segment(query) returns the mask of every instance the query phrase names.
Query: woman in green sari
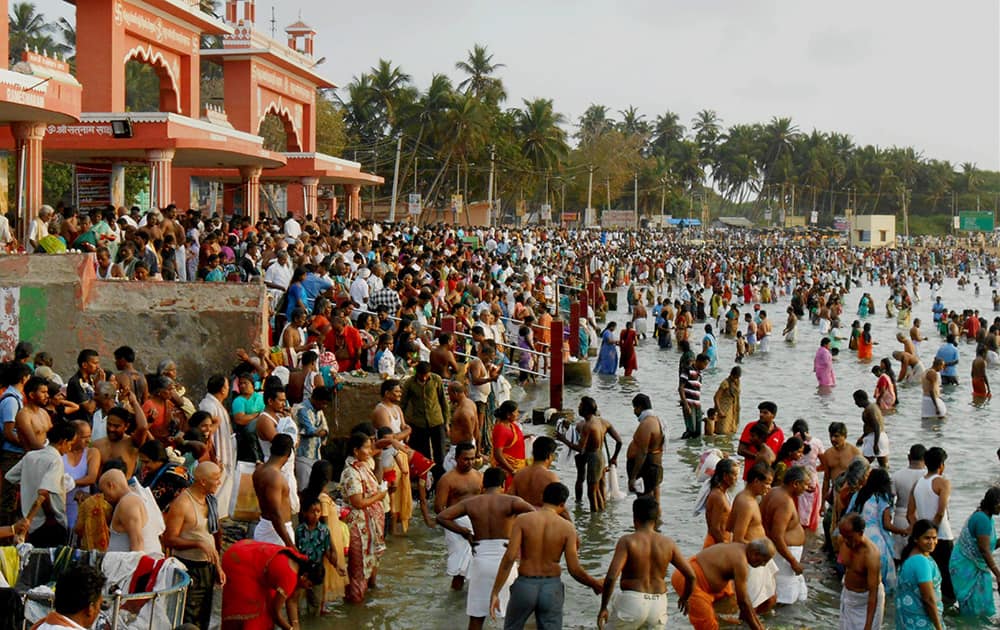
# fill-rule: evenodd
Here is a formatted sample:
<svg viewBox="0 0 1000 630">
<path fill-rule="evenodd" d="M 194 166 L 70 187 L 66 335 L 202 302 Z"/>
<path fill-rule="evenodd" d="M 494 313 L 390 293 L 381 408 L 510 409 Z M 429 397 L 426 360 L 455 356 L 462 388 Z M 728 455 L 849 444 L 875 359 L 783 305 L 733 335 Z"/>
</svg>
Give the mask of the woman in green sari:
<svg viewBox="0 0 1000 630">
<path fill-rule="evenodd" d="M 1000 513 L 1000 487 L 991 487 L 986 493 L 979 507 L 970 517 L 963 528 L 952 553 L 949 568 L 961 616 L 966 617 L 993 617 L 996 613 L 993 588 L 993 575 L 1000 581 L 1000 570 L 992 553 L 999 546 L 993 518 Z"/>
</svg>

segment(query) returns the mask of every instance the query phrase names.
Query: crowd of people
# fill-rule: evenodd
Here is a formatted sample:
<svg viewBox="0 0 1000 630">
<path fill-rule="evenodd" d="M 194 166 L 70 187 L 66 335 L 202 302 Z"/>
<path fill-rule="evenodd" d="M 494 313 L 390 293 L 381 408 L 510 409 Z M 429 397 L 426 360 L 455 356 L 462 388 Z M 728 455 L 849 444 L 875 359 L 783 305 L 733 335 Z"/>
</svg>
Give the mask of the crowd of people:
<svg viewBox="0 0 1000 630">
<path fill-rule="evenodd" d="M 983 250 L 941 247 L 855 250 L 771 234 L 735 233 L 711 247 L 692 247 L 682 233 L 483 229 L 298 220 L 227 221 L 169 208 L 140 217 L 110 207 L 96 220 L 43 209 L 28 247 L 51 252 L 53 236 L 69 248 L 93 251 L 99 279 L 260 281 L 270 294 L 271 340 L 255 340 L 203 383 L 182 384 L 170 357 L 139 357 L 126 345 L 108 357 L 84 348 L 72 376 L 44 350 L 22 341 L 3 367 L 0 534 L 41 547 L 171 554 L 184 564 L 191 577 L 184 621 L 208 628 L 215 586 L 222 584 L 222 627 L 297 628 L 301 615 L 329 613 L 339 602 L 362 603 L 376 583 L 388 536 L 407 534 L 416 502 L 425 525 L 443 527 L 452 589 L 466 589 L 469 628 L 481 628 L 487 617 L 503 616 L 505 628 L 521 628 L 532 614 L 540 628 L 561 628 L 564 595 L 560 564 L 601 598 L 597 625 L 618 628 L 665 627 L 668 580 L 676 591 L 678 608 L 695 628 L 718 628 L 716 601 L 735 598 L 742 622 L 759 629 L 772 607 L 804 602 L 809 595 L 801 561 L 807 536 L 819 531 L 842 579 L 841 628 L 880 628 L 886 597 L 895 597 L 896 627 L 943 627 L 944 604 L 955 604 L 962 616 L 993 616 L 994 518 L 1000 511 L 1000 489 L 989 488 L 979 508 L 957 532 L 951 529 L 944 449 L 912 444 L 907 467 L 889 473 L 890 447 L 883 417 L 897 407 L 897 383 L 908 378 L 921 382 L 925 418 L 946 415 L 940 388 L 958 386 L 959 345 L 976 347 L 970 371 L 973 394 L 982 403 L 991 395 L 987 369 L 999 361 L 1000 317 L 990 325 L 975 309 L 947 310 L 938 297 L 930 310 L 937 330 L 924 332 L 917 317 L 921 286 L 965 283 L 974 270 L 997 286 L 996 259 Z M 532 439 L 523 432 L 509 374 L 524 386 L 545 371 L 552 322 L 592 278 L 608 291 L 624 289 L 628 309 L 620 336 L 601 291 L 580 320 L 580 361 L 595 347 L 597 374 L 639 371 L 636 348 L 648 335 L 680 355 L 676 400 L 656 400 L 660 410 L 679 403 L 686 439 L 739 433 L 737 454 L 705 461 L 702 506 L 707 528 L 703 549 L 687 557 L 662 530 L 660 495 L 671 427 L 644 393 L 630 400 L 637 422 L 633 435 L 623 437 L 588 395 L 579 400 L 579 418 Z M 703 372 L 721 366 L 720 343 L 733 343 L 736 364 L 780 349 L 768 310 L 781 299 L 789 301 L 781 339 L 794 343 L 800 326 L 814 324 L 823 336 L 813 364 L 820 390 L 834 388 L 841 341 L 863 363 L 874 359 L 870 318 L 879 312 L 870 295 L 864 295 L 849 333 L 841 324 L 849 288 L 866 284 L 893 287 L 885 314 L 897 318 L 902 348 L 874 366 L 875 392 L 854 391 L 864 430 L 854 446 L 843 423 L 828 426 L 829 446 L 811 433 L 808 421 L 795 419 L 788 437 L 778 425 L 779 403 L 760 401 L 757 421 L 741 426 L 741 365 L 733 365 L 712 398 L 702 394 Z M 612 497 L 622 498 L 621 479 L 633 495 L 634 531 L 620 537 L 603 580 L 588 573 L 579 562 L 580 540 L 566 506 L 571 494 L 599 513 Z M 378 374 L 380 399 L 367 418 L 337 419 L 348 430 L 335 441 L 326 415 L 348 372 Z M 88 593 L 56 602 L 56 614 L 85 621 L 96 600 Z M 561 442 L 571 454 L 577 476 L 564 484 L 552 467 Z M 929 332 L 946 339 L 927 370 L 917 352 Z M 252 521 L 245 541 L 223 541 L 223 521 Z"/>
</svg>

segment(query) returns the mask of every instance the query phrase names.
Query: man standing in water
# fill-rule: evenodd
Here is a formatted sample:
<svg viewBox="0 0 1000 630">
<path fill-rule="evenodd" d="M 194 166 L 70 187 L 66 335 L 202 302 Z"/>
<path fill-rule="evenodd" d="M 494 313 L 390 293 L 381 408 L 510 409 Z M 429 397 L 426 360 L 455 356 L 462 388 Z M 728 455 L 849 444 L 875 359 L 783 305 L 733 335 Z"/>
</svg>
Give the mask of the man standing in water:
<svg viewBox="0 0 1000 630">
<path fill-rule="evenodd" d="M 489 613 L 490 593 L 506 548 L 515 517 L 521 514 L 534 511 L 534 507 L 519 497 L 504 494 L 503 487 L 506 477 L 502 469 L 493 467 L 486 470 L 482 475 L 483 493 L 460 501 L 438 514 L 436 522 L 446 529 L 463 537 L 473 546 L 473 555 L 468 572 L 467 614 L 469 618 L 469 630 L 481 630 L 486 617 Z M 500 590 L 500 606 L 501 616 L 506 610 L 510 585 L 513 581 L 512 575 Z M 458 521 L 466 517 L 471 524 L 468 528 Z"/>
<path fill-rule="evenodd" d="M 987 350 L 985 345 L 979 345 L 976 350 L 976 357 L 972 363 L 971 374 L 973 397 L 975 403 L 982 404 L 992 396 L 990 386 L 987 375 L 987 367 L 986 354 Z"/>
<path fill-rule="evenodd" d="M 941 372 L 944 368 L 944 360 L 936 356 L 929 371 L 927 369 L 922 378 L 922 387 L 923 393 L 921 405 L 921 418 L 944 418 L 947 414 L 947 409 L 945 404 L 941 397 Z"/>
<path fill-rule="evenodd" d="M 511 586 L 504 626 L 505 630 L 521 630 L 530 616 L 534 613 L 538 629 L 561 629 L 565 588 L 561 581 L 561 559 L 565 555 L 568 571 L 578 582 L 591 588 L 595 594 L 602 594 L 602 583 L 587 573 L 579 563 L 576 532 L 573 524 L 560 516 L 570 492 L 562 483 L 551 483 L 544 490 L 541 510 L 519 515 L 514 521 L 507 549 L 501 561 L 490 597 L 490 612 L 493 619 L 500 610 L 499 595 L 515 563 L 519 558 L 518 577 Z"/>
<path fill-rule="evenodd" d="M 766 537 L 759 504 L 759 500 L 770 491 L 773 475 L 770 467 L 764 463 L 758 463 L 751 468 L 744 489 L 734 498 L 731 511 L 726 523 L 726 530 L 731 533 L 731 542 L 746 543 Z M 753 607 L 758 614 L 763 614 L 772 608 L 776 602 L 776 576 L 778 568 L 773 559 L 763 565 L 751 567 L 747 579 L 747 593 Z"/>
<path fill-rule="evenodd" d="M 866 391 L 858 389 L 853 394 L 853 398 L 856 405 L 863 410 L 862 415 L 863 433 L 857 444 L 862 447 L 862 455 L 871 463 L 877 459 L 880 467 L 887 469 L 890 445 L 888 437 L 884 430 L 884 422 L 881 411 L 877 403 L 869 400 Z"/>
<path fill-rule="evenodd" d="M 292 454 L 293 439 L 288 434 L 280 433 L 272 438 L 270 456 L 267 462 L 258 465 L 251 477 L 262 515 L 253 533 L 253 540 L 295 548 L 294 532 L 291 521 L 291 508 L 289 484 L 281 470 Z"/>
<path fill-rule="evenodd" d="M 829 425 L 828 432 L 832 446 L 820 455 L 820 465 L 819 470 L 823 471 L 822 496 L 824 502 L 828 501 L 832 504 L 831 490 L 834 482 L 848 467 L 855 458 L 861 457 L 861 452 L 858 447 L 847 442 L 847 426 L 841 422 L 834 422 Z M 824 507 L 825 512 L 824 523 L 824 530 L 826 538 L 825 547 L 832 549 L 830 538 L 832 512 Z"/>
<path fill-rule="evenodd" d="M 956 334 L 949 334 L 945 343 L 938 350 L 935 356 L 935 362 L 940 358 L 943 362 L 943 368 L 940 373 L 942 385 L 958 385 L 958 375 L 957 366 L 959 362 L 959 353 Z"/>
<path fill-rule="evenodd" d="M 584 420 L 579 427 L 580 435 L 578 447 L 581 453 L 580 462 L 585 470 L 588 498 L 592 512 L 602 511 L 606 504 L 603 489 L 603 479 L 605 471 L 604 449 L 606 435 L 610 435 L 615 441 L 615 449 L 607 464 L 615 466 L 622 446 L 621 437 L 611 423 L 597 414 L 598 408 L 593 398 L 586 396 L 581 399 L 578 411 Z"/>
<path fill-rule="evenodd" d="M 520 497 L 537 508 L 542 507 L 545 488 L 551 484 L 559 481 L 558 476 L 549 469 L 555 457 L 557 446 L 554 440 L 546 436 L 538 436 L 532 444 L 532 452 L 533 464 L 515 473 L 509 493 Z"/>
<path fill-rule="evenodd" d="M 805 534 L 796 507 L 796 498 L 808 490 L 809 476 L 805 468 L 800 466 L 793 466 L 786 471 L 782 486 L 771 490 L 764 498 L 761 504 L 762 521 L 768 537 L 774 544 L 777 551 L 775 558 L 778 569 L 776 580 L 777 603 L 786 605 L 806 601 L 808 591 L 801 563 Z"/>
<path fill-rule="evenodd" d="M 483 481 L 482 475 L 473 468 L 475 457 L 475 446 L 468 441 L 456 445 L 456 463 L 455 468 L 443 475 L 437 485 L 434 509 L 439 513 L 465 499 L 479 494 Z M 448 553 L 446 573 L 452 577 L 451 590 L 461 590 L 467 574 L 472 552 L 469 542 L 460 534 L 450 529 L 444 533 Z M 459 524 L 464 527 L 472 527 L 471 523 L 466 519 Z"/>
<path fill-rule="evenodd" d="M 880 552 L 874 543 L 864 535 L 865 527 L 864 519 L 858 513 L 849 513 L 842 518 L 839 524 L 839 529 L 842 542 L 838 556 L 838 563 L 845 568 L 840 604 L 840 629 L 845 630 L 879 630 L 883 622 L 885 594 L 881 579 L 881 567 Z"/>
<path fill-rule="evenodd" d="M 659 504 L 649 497 L 638 497 L 633 504 L 633 518 L 635 532 L 621 537 L 618 542 L 604 582 L 601 606 L 598 616 L 598 627 L 619 630 L 645 628 L 665 628 L 668 616 L 666 573 L 669 563 L 685 577 L 685 588 L 679 593 L 678 608 L 684 614 L 696 579 L 693 570 L 672 539 L 658 533 L 654 530 L 660 518 Z M 608 605 L 620 574 L 622 590 L 614 600 L 610 613 Z"/>
<path fill-rule="evenodd" d="M 662 480 L 662 454 L 667 434 L 664 425 L 660 418 L 653 414 L 651 401 L 648 395 L 638 394 L 632 400 L 633 410 L 639 422 L 638 426 L 627 449 L 627 461 L 628 489 L 642 496 L 647 495 L 659 501 L 659 486 Z M 642 481 L 642 491 L 638 490 L 636 485 L 637 479 Z"/>
<path fill-rule="evenodd" d="M 444 461 L 444 471 L 450 471 L 455 467 L 457 458 L 456 445 L 465 442 L 471 443 L 475 448 L 477 444 L 476 438 L 478 422 L 476 405 L 467 396 L 465 387 L 460 381 L 452 381 L 448 383 L 447 393 L 452 409 L 452 416 L 449 431 L 449 437 L 450 445 Z M 479 449 L 475 449 L 477 454 Z"/>
</svg>

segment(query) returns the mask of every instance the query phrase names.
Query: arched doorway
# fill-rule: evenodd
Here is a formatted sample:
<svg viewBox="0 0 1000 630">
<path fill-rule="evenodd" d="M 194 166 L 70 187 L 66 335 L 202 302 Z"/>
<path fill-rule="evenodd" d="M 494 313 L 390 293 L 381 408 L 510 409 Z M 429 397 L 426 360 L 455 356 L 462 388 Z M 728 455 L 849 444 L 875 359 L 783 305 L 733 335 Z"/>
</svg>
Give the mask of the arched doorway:
<svg viewBox="0 0 1000 630">
<path fill-rule="evenodd" d="M 301 144 L 297 130 L 287 109 L 280 109 L 276 104 L 272 103 L 265 112 L 259 126 L 258 133 L 264 140 L 263 149 L 279 152 L 301 152 Z"/>
<path fill-rule="evenodd" d="M 125 102 L 127 111 L 140 112 L 158 112 L 180 113 L 179 101 L 176 80 L 170 68 L 161 55 L 153 54 L 146 50 L 140 49 L 133 52 L 126 62 L 124 69 L 125 75 Z"/>
</svg>

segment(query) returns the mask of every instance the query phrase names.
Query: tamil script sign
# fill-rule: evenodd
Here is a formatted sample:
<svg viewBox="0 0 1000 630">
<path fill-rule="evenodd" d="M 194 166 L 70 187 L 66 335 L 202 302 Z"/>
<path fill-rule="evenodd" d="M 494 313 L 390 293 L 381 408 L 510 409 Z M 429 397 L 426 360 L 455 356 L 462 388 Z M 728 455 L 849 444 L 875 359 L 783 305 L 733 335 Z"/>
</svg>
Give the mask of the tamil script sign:
<svg viewBox="0 0 1000 630">
<path fill-rule="evenodd" d="M 994 220 L 993 213 L 988 211 L 970 211 L 959 213 L 959 223 L 958 228 L 963 231 L 980 232 L 991 232 L 994 228 Z"/>
<path fill-rule="evenodd" d="M 605 210 L 601 215 L 601 226 L 607 228 L 632 228 L 636 226 L 635 211 L 624 210 Z"/>
</svg>

